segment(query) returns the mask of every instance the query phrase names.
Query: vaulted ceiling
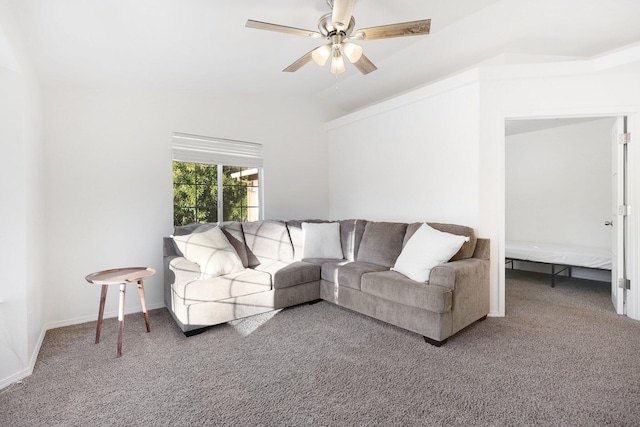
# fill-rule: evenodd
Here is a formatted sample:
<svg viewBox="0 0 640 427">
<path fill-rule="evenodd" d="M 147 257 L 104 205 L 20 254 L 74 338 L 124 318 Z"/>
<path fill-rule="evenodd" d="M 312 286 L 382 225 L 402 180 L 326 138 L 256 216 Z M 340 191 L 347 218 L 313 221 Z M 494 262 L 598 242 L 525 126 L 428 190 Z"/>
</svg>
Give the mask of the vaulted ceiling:
<svg viewBox="0 0 640 427">
<path fill-rule="evenodd" d="M 337 76 L 311 62 L 293 74 L 281 70 L 323 41 L 315 39 L 245 28 L 246 19 L 253 19 L 316 31 L 318 18 L 330 9 L 324 0 L 9 0 L 26 41 L 38 75 L 44 84 L 65 84 L 90 86 L 209 91 L 216 93 L 250 93 L 309 96 L 310 102 L 321 102 L 331 106 L 335 113 L 352 111 L 377 101 L 442 78 L 455 72 L 498 57 L 512 61 L 552 61 L 590 57 L 640 41 L 640 26 L 636 22 L 640 12 L 640 0 L 357 0 L 354 12 L 357 28 L 431 18 L 431 35 L 361 42 L 366 54 L 379 68 L 365 77 L 348 63 L 346 72 Z"/>
</svg>

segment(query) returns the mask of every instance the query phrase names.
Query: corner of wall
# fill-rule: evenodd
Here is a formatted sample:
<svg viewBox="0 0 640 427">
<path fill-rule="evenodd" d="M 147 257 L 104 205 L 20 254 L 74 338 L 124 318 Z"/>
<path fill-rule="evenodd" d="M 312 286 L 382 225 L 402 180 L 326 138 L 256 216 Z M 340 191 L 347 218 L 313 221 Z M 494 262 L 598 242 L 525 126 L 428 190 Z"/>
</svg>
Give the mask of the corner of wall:
<svg viewBox="0 0 640 427">
<path fill-rule="evenodd" d="M 29 363 L 27 367 L 21 370 L 16 372 L 9 376 L 5 378 L 0 379 L 0 390 L 13 384 L 16 383 L 29 376 L 33 373 L 38 356 L 46 334 L 47 329 L 43 327 L 40 334 L 38 339 L 29 358 Z"/>
</svg>

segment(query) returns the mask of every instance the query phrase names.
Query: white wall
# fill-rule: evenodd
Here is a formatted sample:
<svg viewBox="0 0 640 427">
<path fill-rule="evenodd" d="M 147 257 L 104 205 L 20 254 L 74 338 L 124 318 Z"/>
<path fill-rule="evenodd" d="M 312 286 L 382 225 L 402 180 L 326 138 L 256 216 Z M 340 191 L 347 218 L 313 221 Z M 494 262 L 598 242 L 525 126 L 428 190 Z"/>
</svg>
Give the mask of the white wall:
<svg viewBox="0 0 640 427">
<path fill-rule="evenodd" d="M 604 222 L 611 219 L 611 131 L 615 123 L 615 118 L 606 118 L 592 121 L 555 127 L 547 129 L 506 136 L 505 167 L 506 220 L 505 235 L 507 240 L 538 242 L 574 245 L 584 247 L 611 248 L 611 228 L 605 226 Z"/>
<path fill-rule="evenodd" d="M 513 66 L 485 66 L 471 70 L 333 121 L 328 124 L 329 141 L 331 217 L 355 217 L 395 221 L 433 220 L 465 224 L 476 228 L 479 237 L 491 238 L 491 316 L 505 316 L 504 279 L 505 203 L 505 119 L 534 118 L 629 115 L 632 129 L 637 129 L 636 118 L 640 111 L 640 73 L 638 67 L 621 67 L 627 63 L 617 51 L 608 66 L 607 58 L 556 64 Z M 631 216 L 630 221 L 629 274 L 632 279 L 638 277 L 637 255 L 640 250 L 640 223 L 637 216 Z M 636 147 L 630 146 L 630 203 L 637 202 L 640 158 Z M 640 292 L 630 294 L 629 312 L 640 318 Z"/>
<path fill-rule="evenodd" d="M 0 269 L 2 276 L 0 283 L 0 340 L 0 388 L 29 374 L 32 370 L 43 334 L 43 319 L 42 296 L 44 285 L 43 250 L 43 188 L 41 178 L 42 163 L 41 152 L 42 143 L 39 131 L 39 89 L 23 47 L 12 13 L 6 2 L 0 0 L 0 152 L 0 222 L 4 228 L 0 250 Z"/>
<path fill-rule="evenodd" d="M 85 275 L 98 270 L 123 266 L 150 266 L 157 270 L 156 276 L 146 281 L 147 304 L 150 308 L 163 307 L 162 267 L 162 237 L 172 233 L 172 190 L 171 145 L 173 132 L 179 132 L 262 143 L 264 147 L 265 193 L 265 213 L 267 218 L 326 217 L 328 212 L 327 158 L 322 113 L 299 99 L 190 93 L 140 92 L 131 90 L 48 87 L 43 93 L 44 127 L 46 138 L 47 321 L 52 327 L 97 319 L 99 288 L 84 281 Z M 130 290 L 126 299 L 126 312 L 140 311 L 138 294 Z M 111 288 L 104 313 L 113 316 L 117 311 L 116 291 Z"/>
<path fill-rule="evenodd" d="M 438 86 L 411 94 L 402 101 L 391 101 L 388 108 L 372 108 L 351 115 L 345 120 L 337 120 L 329 124 L 330 214 L 332 218 L 358 218 L 402 222 L 425 221 L 457 223 L 476 227 L 478 223 L 478 185 L 479 163 L 478 158 L 479 94 L 478 85 L 464 79 L 445 89 Z"/>
</svg>

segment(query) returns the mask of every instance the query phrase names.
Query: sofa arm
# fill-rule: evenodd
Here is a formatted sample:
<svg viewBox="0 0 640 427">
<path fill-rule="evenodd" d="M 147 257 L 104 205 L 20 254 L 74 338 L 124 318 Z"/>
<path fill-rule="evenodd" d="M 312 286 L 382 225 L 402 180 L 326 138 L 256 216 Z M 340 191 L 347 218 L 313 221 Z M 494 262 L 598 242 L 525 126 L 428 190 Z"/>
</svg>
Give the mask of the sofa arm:
<svg viewBox="0 0 640 427">
<path fill-rule="evenodd" d="M 475 250 L 473 256 L 473 258 L 488 260 L 490 259 L 490 239 L 486 238 L 478 238 L 477 241 Z"/>
<path fill-rule="evenodd" d="M 195 280 L 201 277 L 200 268 L 198 264 L 191 262 L 180 256 L 163 256 L 164 266 L 164 293 L 165 305 L 168 307 L 173 307 L 173 295 L 172 287 Z"/>
<path fill-rule="evenodd" d="M 490 281 L 489 276 L 490 264 L 488 260 L 473 258 L 450 262 L 435 267 L 431 272 L 429 284 L 442 286 L 452 290 L 452 335 L 466 326 L 487 315 L 490 309 Z"/>
</svg>

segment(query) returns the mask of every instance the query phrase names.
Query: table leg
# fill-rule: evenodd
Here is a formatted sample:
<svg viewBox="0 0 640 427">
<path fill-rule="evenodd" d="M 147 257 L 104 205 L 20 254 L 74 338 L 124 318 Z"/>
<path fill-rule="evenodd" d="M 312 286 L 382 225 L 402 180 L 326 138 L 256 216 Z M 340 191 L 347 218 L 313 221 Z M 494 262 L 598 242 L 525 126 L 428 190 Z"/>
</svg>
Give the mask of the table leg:
<svg viewBox="0 0 640 427">
<path fill-rule="evenodd" d="M 123 330 L 124 328 L 124 308 L 126 287 L 126 283 L 120 284 L 119 305 L 118 322 L 119 320 L 118 330 L 117 353 L 117 357 L 121 357 L 122 353 Z"/>
<path fill-rule="evenodd" d="M 95 344 L 98 344 L 100 340 L 100 336 L 102 324 L 105 305 L 106 298 L 108 287 L 108 285 L 102 285 L 101 298 L 100 296 L 99 314 L 97 324 L 96 333 Z"/>
<path fill-rule="evenodd" d="M 141 304 L 143 312 L 146 325 L 146 329 L 149 334 L 150 331 L 150 325 L 149 318 L 146 306 L 146 302 L 145 298 L 143 282 L 142 280 L 138 280 L 138 290 L 141 302 Z"/>
</svg>

